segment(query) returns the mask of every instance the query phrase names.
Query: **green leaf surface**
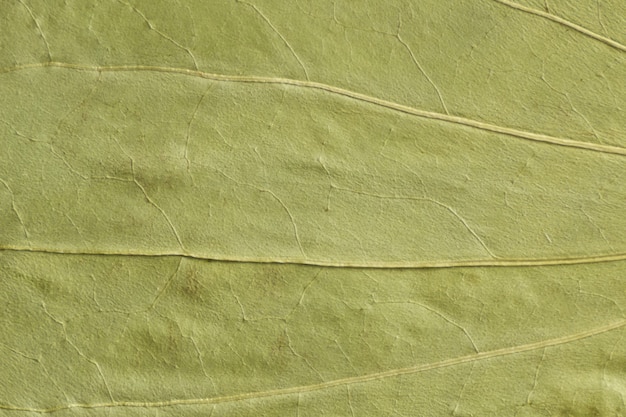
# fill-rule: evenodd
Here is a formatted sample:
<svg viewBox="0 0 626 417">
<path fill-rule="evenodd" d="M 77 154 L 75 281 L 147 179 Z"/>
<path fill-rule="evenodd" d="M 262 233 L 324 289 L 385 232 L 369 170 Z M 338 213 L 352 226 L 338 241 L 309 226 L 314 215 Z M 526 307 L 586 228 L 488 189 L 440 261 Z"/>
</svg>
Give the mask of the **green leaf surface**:
<svg viewBox="0 0 626 417">
<path fill-rule="evenodd" d="M 324 1 L 81 1 L 0 0 L 0 361 L 0 416 L 114 416 L 618 416 L 626 414 L 626 116 L 626 5 L 620 0 Z"/>
</svg>

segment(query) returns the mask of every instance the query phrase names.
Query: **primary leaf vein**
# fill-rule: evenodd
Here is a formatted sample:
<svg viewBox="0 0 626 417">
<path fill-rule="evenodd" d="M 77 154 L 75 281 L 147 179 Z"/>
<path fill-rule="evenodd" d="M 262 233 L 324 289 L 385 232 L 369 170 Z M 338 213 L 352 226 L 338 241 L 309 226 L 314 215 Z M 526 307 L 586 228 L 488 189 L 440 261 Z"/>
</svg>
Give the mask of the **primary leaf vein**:
<svg viewBox="0 0 626 417">
<path fill-rule="evenodd" d="M 626 156 L 626 148 L 610 145 L 580 141 L 567 138 L 563 138 L 501 126 L 463 117 L 434 112 L 415 108 L 405 105 L 335 86 L 313 81 L 274 77 L 229 75 L 212 73 L 184 68 L 138 65 L 100 66 L 94 66 L 53 61 L 29 64 L 0 69 L 0 74 L 33 69 L 52 67 L 84 71 L 107 72 L 130 72 L 137 71 L 169 73 L 197 77 L 222 82 L 289 85 L 297 87 L 323 91 L 382 107 L 417 117 L 449 123 L 526 140 L 565 147 L 616 155 Z"/>
<path fill-rule="evenodd" d="M 113 401 L 106 403 L 75 403 L 55 406 L 48 408 L 35 408 L 18 406 L 7 404 L 0 404 L 0 409 L 10 411 L 23 411 L 44 414 L 49 414 L 64 410 L 79 409 L 99 409 L 125 407 L 138 408 L 160 408 L 165 407 L 221 404 L 256 399 L 305 393 L 329 389 L 340 386 L 348 386 L 405 375 L 413 374 L 485 360 L 529 352 L 558 346 L 578 341 L 603 334 L 612 331 L 621 329 L 626 326 L 626 318 L 613 323 L 573 334 L 516 346 L 508 347 L 457 357 L 436 362 L 357 376 L 338 379 L 321 383 L 262 391 L 243 393 L 218 397 L 179 399 L 160 401 Z"/>
<path fill-rule="evenodd" d="M 66 248 L 61 249 L 27 246 L 0 244 L 0 251 L 85 256 L 119 256 L 142 257 L 167 257 L 184 258 L 207 261 L 238 263 L 286 264 L 341 268 L 370 269 L 413 269 L 436 268 L 475 267 L 525 267 L 574 265 L 626 261 L 626 253 L 601 254 L 576 257 L 534 258 L 502 258 L 445 260 L 417 261 L 349 261 L 288 257 L 254 257 L 219 255 L 207 255 L 188 251 L 184 252 L 168 251 L 148 251 L 128 250 L 124 251 L 108 250 L 97 250 Z"/>
</svg>

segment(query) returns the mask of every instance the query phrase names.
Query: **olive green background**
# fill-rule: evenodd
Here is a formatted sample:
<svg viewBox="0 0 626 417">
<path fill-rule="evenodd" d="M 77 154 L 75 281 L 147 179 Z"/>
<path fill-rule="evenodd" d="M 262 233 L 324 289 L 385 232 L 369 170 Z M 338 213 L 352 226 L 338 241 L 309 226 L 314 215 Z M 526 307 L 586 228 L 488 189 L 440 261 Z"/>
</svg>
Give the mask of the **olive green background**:
<svg viewBox="0 0 626 417">
<path fill-rule="evenodd" d="M 0 411 L 0 416 L 77 415 L 483 416 L 616 416 L 625 413 L 626 371 L 626 281 L 626 5 L 620 1 L 330 1 L 112 1 L 108 2 L 0 0 Z"/>
</svg>

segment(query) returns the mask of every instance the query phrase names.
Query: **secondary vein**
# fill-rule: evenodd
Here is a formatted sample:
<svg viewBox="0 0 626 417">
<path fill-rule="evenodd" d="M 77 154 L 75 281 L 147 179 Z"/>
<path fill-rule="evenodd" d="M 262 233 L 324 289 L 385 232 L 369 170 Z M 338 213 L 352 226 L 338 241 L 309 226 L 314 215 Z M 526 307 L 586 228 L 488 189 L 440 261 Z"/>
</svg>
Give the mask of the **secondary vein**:
<svg viewBox="0 0 626 417">
<path fill-rule="evenodd" d="M 7 68 L 0 69 L 0 74 L 32 69 L 52 67 L 83 71 L 104 72 L 131 72 L 138 71 L 167 73 L 191 76 L 222 82 L 288 85 L 303 88 L 319 90 L 349 98 L 422 118 L 441 121 L 454 124 L 461 125 L 493 133 L 501 134 L 521 139 L 596 152 L 626 156 L 626 148 L 616 146 L 593 143 L 558 137 L 511 128 L 483 122 L 467 118 L 419 109 L 339 87 L 312 81 L 276 77 L 227 75 L 212 73 L 184 68 L 138 65 L 100 66 L 95 66 L 52 61 L 32 64 L 28 64 Z"/>
<path fill-rule="evenodd" d="M 626 261 L 626 253 L 601 254 L 582 257 L 528 258 L 499 258 L 419 261 L 350 261 L 318 259 L 313 258 L 280 256 L 258 257 L 233 256 L 218 254 L 204 254 L 188 251 L 184 252 L 168 251 L 147 251 L 127 250 L 123 251 L 109 250 L 91 250 L 67 248 L 63 249 L 10 245 L 0 245 L 0 251 L 40 253 L 83 256 L 117 256 L 140 257 L 179 257 L 204 261 L 210 261 L 236 263 L 287 264 L 336 268 L 375 269 L 415 269 L 469 267 L 523 267 L 558 266 Z"/>
<path fill-rule="evenodd" d="M 329 389 L 340 386 L 347 386 L 406 375 L 419 373 L 437 369 L 533 351 L 575 342 L 616 330 L 621 329 L 626 326 L 626 318 L 613 323 L 577 333 L 556 338 L 539 341 L 522 345 L 507 347 L 458 357 L 431 363 L 412 366 L 363 375 L 338 379 L 317 384 L 289 387 L 264 391 L 252 392 L 216 397 L 202 398 L 176 399 L 161 401 L 122 401 L 103 403 L 75 403 L 46 408 L 33 408 L 16 406 L 5 404 L 0 404 L 0 409 L 14 411 L 23 411 L 47 414 L 69 409 L 90 409 L 123 407 L 140 408 L 159 408 L 164 407 L 219 404 L 272 397 L 305 393 Z"/>
</svg>

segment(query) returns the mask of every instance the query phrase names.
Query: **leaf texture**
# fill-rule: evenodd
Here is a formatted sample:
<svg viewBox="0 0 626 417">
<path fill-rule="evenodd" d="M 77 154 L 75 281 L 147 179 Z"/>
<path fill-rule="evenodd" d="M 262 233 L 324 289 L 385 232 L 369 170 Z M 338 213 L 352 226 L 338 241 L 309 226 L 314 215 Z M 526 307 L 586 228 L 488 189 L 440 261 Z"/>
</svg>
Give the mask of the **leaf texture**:
<svg viewBox="0 0 626 417">
<path fill-rule="evenodd" d="M 626 9 L 622 1 L 524 1 L 520 0 L 351 2 L 332 1 L 104 2 L 0 0 L 0 139 L 0 298 L 0 415 L 25 415 L 402 416 L 618 416 L 626 413 L 626 315 L 626 168 Z"/>
</svg>

